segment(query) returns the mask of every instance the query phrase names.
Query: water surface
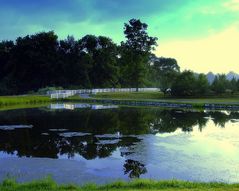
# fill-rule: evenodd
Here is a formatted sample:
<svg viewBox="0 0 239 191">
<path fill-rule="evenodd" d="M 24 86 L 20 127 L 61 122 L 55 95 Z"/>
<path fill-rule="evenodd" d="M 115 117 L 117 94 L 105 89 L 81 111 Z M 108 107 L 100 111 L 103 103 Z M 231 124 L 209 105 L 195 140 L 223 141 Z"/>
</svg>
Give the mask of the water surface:
<svg viewBox="0 0 239 191">
<path fill-rule="evenodd" d="M 89 182 L 103 183 L 121 179 L 128 180 L 132 178 L 173 179 L 178 179 L 198 181 L 210 181 L 239 182 L 239 113 L 234 111 L 190 111 L 174 109 L 174 110 L 154 108 L 119 107 L 112 105 L 66 104 L 54 104 L 47 107 L 1 111 L 0 116 L 0 181 L 9 176 L 21 181 L 28 181 L 41 178 L 50 175 L 60 183 L 84 183 Z"/>
</svg>

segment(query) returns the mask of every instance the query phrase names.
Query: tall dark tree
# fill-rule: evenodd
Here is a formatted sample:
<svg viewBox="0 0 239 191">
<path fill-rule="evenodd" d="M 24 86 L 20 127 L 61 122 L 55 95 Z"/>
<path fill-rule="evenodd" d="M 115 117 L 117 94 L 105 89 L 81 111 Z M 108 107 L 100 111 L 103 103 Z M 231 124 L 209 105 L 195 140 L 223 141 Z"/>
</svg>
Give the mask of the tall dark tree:
<svg viewBox="0 0 239 191">
<path fill-rule="evenodd" d="M 226 75 L 222 74 L 221 74 L 217 76 L 216 76 L 211 86 L 212 90 L 217 94 L 220 94 L 225 93 L 226 89 L 229 88 L 229 82 L 226 78 Z"/>
<path fill-rule="evenodd" d="M 237 90 L 238 92 L 239 90 L 239 79 L 238 79 L 236 84 Z"/>
<path fill-rule="evenodd" d="M 161 90 L 165 94 L 167 90 L 168 89 L 172 87 L 172 84 L 175 80 L 180 71 L 180 67 L 178 65 L 176 60 L 172 58 L 165 58 L 161 57 L 163 58 L 154 58 L 153 61 L 153 66 L 154 78 Z"/>
<path fill-rule="evenodd" d="M 229 83 L 229 87 L 231 91 L 232 94 L 234 94 L 237 90 L 238 92 L 237 81 L 234 77 L 233 77 L 231 81 Z"/>
<path fill-rule="evenodd" d="M 101 36 L 97 37 L 92 35 L 87 35 L 80 40 L 80 45 L 83 51 L 89 55 L 92 59 L 92 67 L 89 73 L 89 77 L 91 82 L 92 87 L 96 88 L 111 87 L 116 87 L 118 83 L 119 68 L 117 64 L 117 56 L 118 54 L 117 45 L 109 38 Z"/>
<path fill-rule="evenodd" d="M 184 71 L 179 75 L 178 75 L 176 79 L 172 85 L 172 94 L 175 96 L 194 96 L 196 93 L 196 88 L 197 90 L 196 83 L 196 78 L 193 72 L 191 71 L 186 71 L 188 70 Z"/>
<path fill-rule="evenodd" d="M 122 42 L 121 45 L 122 46 L 124 50 L 122 56 L 122 58 L 127 66 L 125 77 L 131 87 L 137 87 L 137 91 L 140 86 L 144 85 L 144 82 L 149 64 L 149 59 L 151 52 L 157 44 L 156 42 L 158 38 L 154 37 L 150 37 L 147 32 L 148 25 L 146 23 L 142 23 L 140 20 L 136 19 L 132 19 L 128 22 L 130 23 L 125 23 L 124 32 L 126 38 L 126 42 Z"/>
<path fill-rule="evenodd" d="M 10 67 L 14 61 L 14 57 L 13 53 L 14 47 L 15 46 L 13 41 L 3 41 L 1 42 L 0 43 L 0 95 L 3 94 L 13 94 L 16 92 L 16 88 L 17 89 L 15 80 L 13 78 L 11 71 L 11 67 Z"/>
<path fill-rule="evenodd" d="M 0 81 L 4 75 L 7 71 L 7 68 L 12 57 L 12 51 L 14 47 L 14 42 L 12 41 L 4 41 L 0 42 Z"/>
<path fill-rule="evenodd" d="M 208 93 L 209 89 L 209 83 L 205 74 L 200 74 L 197 76 L 196 83 L 196 88 L 197 86 L 196 90 L 196 94 L 200 96 L 200 95 L 204 95 Z"/>
<path fill-rule="evenodd" d="M 13 77 L 17 82 L 18 92 L 25 92 L 31 90 L 36 90 L 39 88 L 44 87 L 53 83 L 55 79 L 54 73 L 58 72 L 54 70 L 54 65 L 56 65 L 57 50 L 58 46 L 57 36 L 54 32 L 50 31 L 51 32 L 44 32 L 29 36 L 21 38 L 21 37 L 17 38 L 15 46 L 13 52 L 14 60 L 9 67 L 10 70 Z"/>
<path fill-rule="evenodd" d="M 90 80 L 89 77 L 89 73 L 91 69 L 93 64 L 92 57 L 86 52 L 85 51 L 85 47 L 81 45 L 80 41 L 76 41 L 73 37 L 68 36 L 67 39 L 63 40 L 60 41 L 59 54 L 60 58 L 59 61 L 61 62 L 62 76 L 64 80 L 62 83 L 63 86 L 70 88 L 90 88 L 91 86 Z"/>
</svg>

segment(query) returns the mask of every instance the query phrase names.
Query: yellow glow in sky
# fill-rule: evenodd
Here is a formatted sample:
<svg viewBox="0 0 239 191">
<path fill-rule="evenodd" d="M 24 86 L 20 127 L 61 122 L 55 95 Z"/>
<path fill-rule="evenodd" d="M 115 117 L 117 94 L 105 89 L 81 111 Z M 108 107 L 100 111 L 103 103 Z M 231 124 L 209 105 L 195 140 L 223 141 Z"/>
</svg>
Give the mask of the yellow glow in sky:
<svg viewBox="0 0 239 191">
<path fill-rule="evenodd" d="M 206 73 L 210 71 L 217 73 L 228 73 L 229 71 L 233 71 L 239 73 L 239 22 L 221 32 L 215 34 L 213 30 L 211 31 L 211 35 L 207 37 L 199 39 L 189 40 L 180 40 L 169 42 L 164 42 L 160 43 L 156 51 L 156 56 L 171 57 L 177 59 L 178 63 L 181 68 L 181 70 L 188 69 L 192 70 L 196 72 L 202 72 Z"/>
<path fill-rule="evenodd" d="M 234 11 L 239 11 L 239 0 L 232 0 L 224 3 L 224 7 L 228 8 Z"/>
</svg>

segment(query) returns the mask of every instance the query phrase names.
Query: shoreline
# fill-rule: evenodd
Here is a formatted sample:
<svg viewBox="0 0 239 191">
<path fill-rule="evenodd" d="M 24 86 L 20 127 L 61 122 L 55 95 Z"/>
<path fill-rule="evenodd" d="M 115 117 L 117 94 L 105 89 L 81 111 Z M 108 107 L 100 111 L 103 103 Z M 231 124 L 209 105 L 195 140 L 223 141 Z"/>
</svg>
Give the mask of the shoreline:
<svg viewBox="0 0 239 191">
<path fill-rule="evenodd" d="M 100 98 L 101 95 L 97 95 L 93 97 L 87 98 L 83 98 L 78 95 L 63 99 L 51 99 L 47 96 L 35 95 L 24 95 L 20 96 L 0 96 L 0 111 L 3 110 L 25 108 L 34 107 L 44 105 L 48 103 L 65 102 L 76 102 L 95 103 L 110 104 L 114 104 L 124 106 L 136 106 L 151 107 L 170 108 L 193 109 L 197 109 L 220 110 L 232 110 L 239 111 L 239 99 L 235 98 L 198 98 L 200 99 L 194 98 L 186 98 L 180 99 L 182 98 L 158 99 L 152 99 L 138 98 L 134 99 L 125 97 L 126 98 Z M 144 96 L 147 97 L 147 94 Z"/>
<path fill-rule="evenodd" d="M 92 103 L 113 104 L 117 105 L 136 106 L 156 107 L 167 108 L 172 108 L 193 109 L 201 109 L 218 110 L 222 109 L 231 110 L 239 110 L 239 102 L 237 103 L 226 103 L 222 102 L 216 103 L 218 102 L 212 103 L 206 103 L 208 102 L 202 103 L 198 103 L 193 100 L 185 102 L 179 102 L 179 100 L 173 99 L 169 101 L 167 100 L 145 100 L 147 99 L 142 100 L 138 99 L 139 100 L 131 99 L 112 99 L 92 98 L 80 98 L 80 96 L 77 97 L 65 99 L 63 101 L 81 102 Z"/>
<path fill-rule="evenodd" d="M 4 191 L 15 190 L 26 190 L 31 191 L 35 190 L 48 191 L 59 190 L 66 191 L 64 190 L 85 191 L 92 191 L 96 190 L 101 191 L 112 190 L 119 191 L 123 190 L 128 191 L 134 190 L 135 191 L 142 190 L 146 191 L 147 190 L 156 190 L 179 191 L 177 190 L 186 191 L 201 191 L 208 190 L 233 191 L 239 190 L 239 183 L 235 183 L 231 184 L 220 182 L 195 182 L 176 180 L 163 180 L 159 181 L 148 179 L 135 179 L 129 182 L 121 181 L 117 181 L 112 183 L 101 185 L 88 183 L 88 184 L 79 185 L 69 184 L 58 184 L 50 178 L 45 178 L 45 179 L 24 183 L 18 183 L 11 179 L 7 179 L 0 183 L 0 190 Z"/>
</svg>

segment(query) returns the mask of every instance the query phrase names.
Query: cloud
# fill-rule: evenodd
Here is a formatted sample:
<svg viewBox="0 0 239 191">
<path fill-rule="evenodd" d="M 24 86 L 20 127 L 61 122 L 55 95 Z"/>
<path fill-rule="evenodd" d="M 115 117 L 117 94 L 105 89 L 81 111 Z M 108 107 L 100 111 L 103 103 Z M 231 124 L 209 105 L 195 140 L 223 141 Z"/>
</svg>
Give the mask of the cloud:
<svg viewBox="0 0 239 191">
<path fill-rule="evenodd" d="M 48 18 L 49 21 L 52 21 L 52 18 L 56 19 L 56 22 L 61 19 L 65 17 L 72 16 L 71 20 L 72 19 L 78 19 L 80 15 L 84 20 L 84 17 L 87 13 L 84 6 L 88 5 L 82 0 L 73 0 L 69 1 L 57 0 L 43 0 L 39 1 L 25 0 L 20 1 L 16 0 L 1 0 L 1 11 L 5 10 L 15 14 L 16 15 L 24 18 L 29 21 L 34 20 L 32 21 L 37 21 L 37 22 L 42 19 Z M 18 19 L 18 17 L 14 18 Z"/>
<path fill-rule="evenodd" d="M 149 35 L 159 37 L 159 44 L 180 39 L 182 40 L 200 38 L 210 35 L 212 32 L 217 33 L 223 30 L 234 22 L 239 19 L 239 13 L 230 10 L 224 6 L 236 6 L 239 0 L 212 0 L 208 1 L 202 0 L 197 0 L 193 1 L 189 0 L 124 0 L 40 0 L 36 1 L 30 0 L 0 0 L 0 40 L 5 39 L 15 39 L 16 37 L 34 33 L 41 31 L 45 31 L 54 30 L 60 38 L 64 38 L 69 34 L 79 38 L 87 34 L 103 35 L 111 37 L 114 41 L 119 42 L 124 39 L 123 30 L 123 25 L 131 18 L 139 18 L 149 25 Z"/>
<path fill-rule="evenodd" d="M 100 14 L 96 15 L 102 19 L 109 20 L 114 19 L 131 18 L 138 17 L 138 18 L 142 17 L 146 17 L 150 15 L 167 13 L 172 12 L 181 7 L 181 6 L 185 6 L 190 1 L 188 0 L 166 0 L 168 1 L 162 0 L 149 0 L 151 1 L 145 0 L 112 0 L 95 0 L 97 1 L 92 1 L 92 6 L 94 10 L 100 10 Z"/>
<path fill-rule="evenodd" d="M 89 14 L 86 8 L 87 4 L 80 0 L 65 1 L 61 0 L 43 0 L 39 1 L 25 0 L 20 1 L 16 0 L 1 0 L 0 5 L 0 25 L 3 30 L 0 31 L 0 39 L 8 38 L 13 39 L 20 36 L 35 32 L 40 32 L 32 29 L 53 30 L 63 22 L 77 23 L 83 21 L 87 19 Z"/>
<path fill-rule="evenodd" d="M 1 0 L 0 5 L 0 26 L 4 29 L 0 31 L 0 39 L 10 38 L 11 39 L 30 33 L 39 32 L 35 29 L 48 30 L 54 30 L 61 35 L 61 31 L 65 31 L 60 27 L 67 25 L 72 27 L 69 28 L 80 28 L 79 25 L 86 26 L 85 23 L 88 23 L 88 26 L 92 25 L 99 26 L 103 24 L 109 24 L 108 28 L 113 28 L 111 27 L 116 21 L 119 30 L 123 28 L 123 23 L 128 21 L 131 18 L 144 18 L 154 14 L 161 14 L 175 11 L 178 7 L 187 5 L 185 4 L 190 0 L 170 0 L 166 1 L 162 0 L 151 0 L 150 2 L 147 0 L 104 0 L 72 0 L 68 1 L 62 0 L 42 0 L 38 1 L 26 0 Z M 73 32 L 69 30 L 69 35 Z M 118 26 L 120 22 L 122 26 Z M 122 30 L 118 31 L 122 33 Z"/>
</svg>

